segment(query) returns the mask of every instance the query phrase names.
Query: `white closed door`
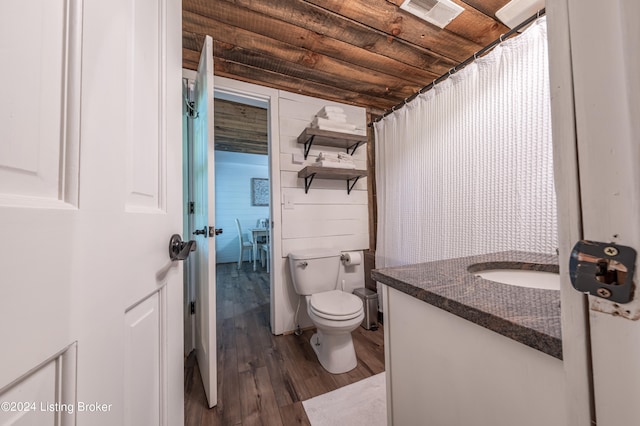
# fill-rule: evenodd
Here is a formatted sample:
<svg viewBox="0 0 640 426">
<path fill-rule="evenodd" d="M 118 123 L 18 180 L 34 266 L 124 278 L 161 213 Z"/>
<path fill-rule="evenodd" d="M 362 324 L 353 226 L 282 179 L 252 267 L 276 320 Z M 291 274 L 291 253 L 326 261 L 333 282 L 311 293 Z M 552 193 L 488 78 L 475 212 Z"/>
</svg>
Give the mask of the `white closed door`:
<svg viewBox="0 0 640 426">
<path fill-rule="evenodd" d="M 0 3 L 0 149 L 0 261 L 0 425 L 179 425 L 183 423 L 182 292 L 182 263 L 169 260 L 169 237 L 182 230 L 181 86 L 181 8 L 178 0 L 32 0 Z"/>
</svg>

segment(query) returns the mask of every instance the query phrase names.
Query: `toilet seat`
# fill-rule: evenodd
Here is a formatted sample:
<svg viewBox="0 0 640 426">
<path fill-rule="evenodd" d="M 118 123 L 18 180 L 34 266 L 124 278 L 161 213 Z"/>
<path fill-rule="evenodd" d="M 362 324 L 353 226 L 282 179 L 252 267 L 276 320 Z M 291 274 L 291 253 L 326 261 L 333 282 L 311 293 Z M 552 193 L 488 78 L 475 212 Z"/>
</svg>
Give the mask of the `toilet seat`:
<svg viewBox="0 0 640 426">
<path fill-rule="evenodd" d="M 346 321 L 357 317 L 364 311 L 362 300 L 355 295 L 338 290 L 333 290 L 325 292 L 312 294 L 309 301 L 309 308 L 311 312 L 321 318 L 337 321 Z"/>
</svg>

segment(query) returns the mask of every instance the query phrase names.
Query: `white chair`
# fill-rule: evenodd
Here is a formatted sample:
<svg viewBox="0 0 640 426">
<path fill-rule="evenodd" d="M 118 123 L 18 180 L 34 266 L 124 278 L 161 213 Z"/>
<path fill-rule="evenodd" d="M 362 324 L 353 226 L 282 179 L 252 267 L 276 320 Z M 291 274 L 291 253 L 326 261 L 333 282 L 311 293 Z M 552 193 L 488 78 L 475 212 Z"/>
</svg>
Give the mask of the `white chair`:
<svg viewBox="0 0 640 426">
<path fill-rule="evenodd" d="M 250 255 L 249 257 L 249 261 L 252 261 L 253 243 L 250 239 L 246 240 L 243 234 L 239 219 L 236 218 L 236 222 L 239 240 L 239 254 L 238 265 L 237 269 L 240 269 L 242 264 L 243 254 L 245 250 L 249 250 Z"/>
<path fill-rule="evenodd" d="M 271 244 L 267 243 L 261 245 L 261 260 L 263 268 L 265 265 L 265 259 L 266 261 L 266 272 L 269 273 L 270 263 L 270 245 Z"/>
</svg>

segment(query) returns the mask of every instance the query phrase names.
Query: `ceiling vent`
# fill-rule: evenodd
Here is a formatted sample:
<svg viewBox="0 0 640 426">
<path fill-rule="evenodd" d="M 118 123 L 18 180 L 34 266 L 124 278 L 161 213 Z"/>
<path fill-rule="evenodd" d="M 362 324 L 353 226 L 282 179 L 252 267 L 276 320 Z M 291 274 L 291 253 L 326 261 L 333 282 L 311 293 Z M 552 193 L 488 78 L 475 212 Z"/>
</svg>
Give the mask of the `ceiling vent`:
<svg viewBox="0 0 640 426">
<path fill-rule="evenodd" d="M 496 12 L 496 17 L 501 20 L 504 24 L 510 28 L 514 28 L 527 19 L 532 16 L 545 7 L 545 0 L 512 0 Z"/>
<path fill-rule="evenodd" d="M 441 28 L 443 28 L 448 24 L 462 12 L 464 8 L 454 3 L 450 0 L 405 0 L 400 6 L 400 8 L 415 15 L 420 18 Z"/>
</svg>

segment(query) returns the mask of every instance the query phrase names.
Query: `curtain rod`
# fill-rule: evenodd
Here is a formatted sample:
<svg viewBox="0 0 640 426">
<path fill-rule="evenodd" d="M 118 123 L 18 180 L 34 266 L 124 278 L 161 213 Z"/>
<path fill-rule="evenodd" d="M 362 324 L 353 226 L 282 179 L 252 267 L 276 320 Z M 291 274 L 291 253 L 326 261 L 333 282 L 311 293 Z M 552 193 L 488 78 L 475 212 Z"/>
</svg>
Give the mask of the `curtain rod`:
<svg viewBox="0 0 640 426">
<path fill-rule="evenodd" d="M 431 89 L 437 84 L 445 80 L 471 63 L 498 45 L 517 32 L 545 14 L 547 12 L 545 7 L 527 19 L 480 50 L 471 56 L 452 68 L 446 73 L 435 79 L 430 83 L 412 95 L 406 98 L 400 103 L 387 110 L 378 118 L 367 124 L 369 128 L 374 124 L 394 112 L 413 100 L 419 95 Z"/>
</svg>

